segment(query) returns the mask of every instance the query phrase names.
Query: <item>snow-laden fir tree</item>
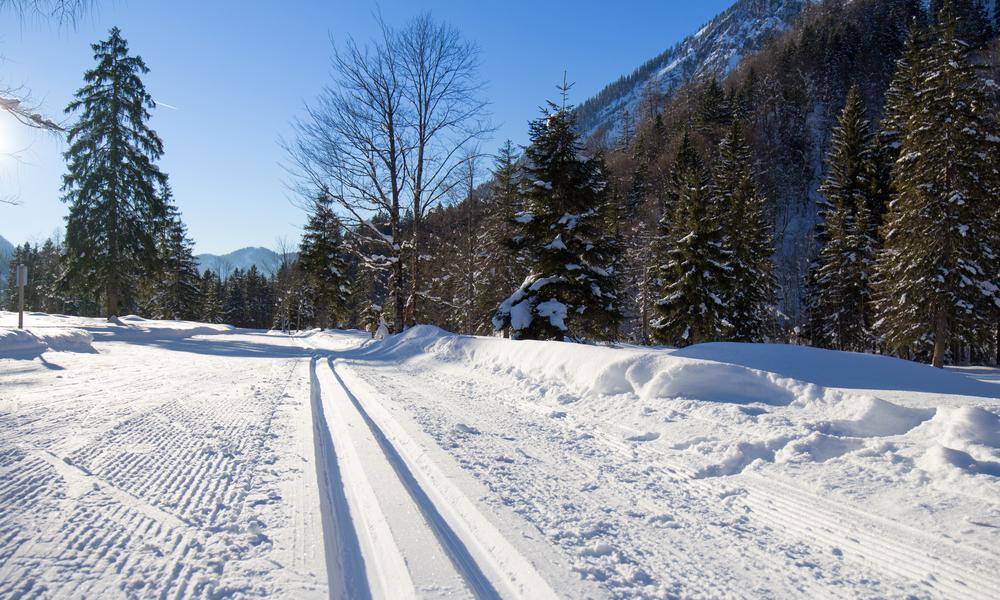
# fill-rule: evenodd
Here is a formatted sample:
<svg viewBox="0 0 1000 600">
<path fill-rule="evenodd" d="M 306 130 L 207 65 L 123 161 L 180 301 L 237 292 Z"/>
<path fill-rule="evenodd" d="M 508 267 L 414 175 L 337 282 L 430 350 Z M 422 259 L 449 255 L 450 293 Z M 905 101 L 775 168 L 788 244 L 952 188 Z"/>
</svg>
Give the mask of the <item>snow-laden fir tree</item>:
<svg viewBox="0 0 1000 600">
<path fill-rule="evenodd" d="M 166 195 L 167 212 L 158 241 L 158 268 L 147 284 L 150 288 L 149 313 L 153 318 L 162 319 L 189 320 L 197 319 L 200 315 L 201 303 L 201 281 L 196 260 L 193 254 L 193 243 L 187 235 L 187 230 L 176 207 L 169 201 L 170 193 L 167 187 Z"/>
<path fill-rule="evenodd" d="M 822 221 L 821 247 L 813 267 L 808 294 L 810 318 L 809 334 L 813 345 L 841 350 L 862 351 L 873 349 L 871 280 L 877 246 L 877 221 L 878 183 L 874 136 L 865 114 L 864 104 L 859 89 L 855 86 L 849 90 L 846 102 L 833 133 L 827 160 L 828 172 L 820 187 L 819 215 Z"/>
<path fill-rule="evenodd" d="M 164 189 L 166 178 L 155 163 L 163 153 L 162 141 L 147 123 L 155 103 L 140 78 L 149 71 L 141 58 L 130 54 L 118 28 L 113 28 L 108 39 L 92 46 L 97 66 L 85 72 L 85 84 L 66 109 L 67 113 L 80 113 L 79 120 L 68 131 L 67 172 L 63 179 L 64 201 L 69 204 L 66 237 L 67 278 L 83 293 L 102 296 L 107 317 L 115 316 L 122 306 L 132 304 L 140 277 L 151 272 L 157 262 L 156 234 L 165 214 Z"/>
<path fill-rule="evenodd" d="M 763 195 L 758 192 L 754 177 L 751 150 L 744 137 L 741 125 L 735 120 L 720 143 L 715 165 L 712 188 L 713 204 L 718 208 L 724 236 L 724 247 L 729 255 L 728 269 L 721 270 L 720 275 L 728 274 L 728 281 L 720 288 L 728 288 L 723 319 L 731 324 L 727 339 L 744 342 L 761 342 L 774 334 L 775 278 L 773 272 L 773 238 Z"/>
<path fill-rule="evenodd" d="M 956 35 L 957 19 L 950 3 L 945 3 L 932 36 L 935 42 L 923 52 L 914 72 L 921 74 L 913 90 L 914 98 L 904 104 L 913 107 L 903 123 L 900 157 L 893 170 L 893 197 L 882 229 L 883 245 L 876 264 L 877 326 L 889 347 L 898 353 L 923 355 L 931 350 L 933 366 L 942 367 L 951 343 L 957 341 L 973 347 L 987 343 L 999 299 L 996 281 L 996 256 L 992 242 L 999 174 L 992 159 L 998 155 L 998 134 L 990 98 L 972 63 L 970 46 Z"/>
<path fill-rule="evenodd" d="M 726 298 L 731 296 L 732 267 L 730 263 L 732 256 L 725 238 L 718 204 L 714 201 L 708 174 L 689 135 L 685 133 L 674 164 L 664 204 L 670 212 L 661 218 L 656 258 L 659 269 L 660 295 L 654 306 L 655 317 L 650 327 L 653 340 L 658 343 L 680 346 L 725 339 L 733 327 L 725 318 L 727 313 Z"/>
<path fill-rule="evenodd" d="M 575 117 L 571 108 L 550 103 L 547 113 L 530 125 L 531 143 L 526 150 L 522 189 L 523 210 L 514 217 L 520 229 L 518 243 L 530 273 L 518 289 L 500 305 L 493 318 L 494 328 L 509 331 L 512 338 L 557 340 L 587 337 L 609 339 L 616 335 L 621 314 L 615 265 L 620 243 L 606 231 L 607 183 L 602 160 L 598 157 L 584 157 L 575 128 Z"/>
<path fill-rule="evenodd" d="M 320 195 L 314 200 L 300 245 L 298 267 L 304 276 L 305 292 L 315 311 L 316 325 L 320 328 L 335 327 L 344 321 L 349 305 L 348 259 L 343 240 L 341 223 L 333 211 L 331 200 L 324 195 Z"/>
</svg>

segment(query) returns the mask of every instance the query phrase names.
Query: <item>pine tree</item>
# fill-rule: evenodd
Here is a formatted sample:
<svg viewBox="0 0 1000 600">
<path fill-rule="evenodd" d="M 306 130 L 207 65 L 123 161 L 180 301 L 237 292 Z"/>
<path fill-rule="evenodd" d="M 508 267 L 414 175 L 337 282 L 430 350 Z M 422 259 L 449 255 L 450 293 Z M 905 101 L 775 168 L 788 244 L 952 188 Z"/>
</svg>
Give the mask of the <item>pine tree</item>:
<svg viewBox="0 0 1000 600">
<path fill-rule="evenodd" d="M 550 103 L 548 113 L 530 124 L 531 143 L 526 151 L 522 195 L 525 207 L 515 218 L 520 227 L 520 245 L 530 272 L 519 288 L 501 304 L 492 321 L 497 330 L 508 330 L 514 339 L 612 338 L 616 335 L 621 314 L 615 263 L 619 247 L 618 241 L 606 233 L 607 182 L 601 158 L 583 158 L 572 109 Z"/>
<path fill-rule="evenodd" d="M 991 320 L 1000 301 L 995 280 L 996 256 L 991 239 L 999 177 L 991 158 L 998 155 L 998 137 L 987 92 L 975 72 L 968 45 L 956 35 L 958 19 L 949 1 L 943 8 L 933 34 L 935 41 L 924 53 L 914 72 L 921 74 L 912 104 L 916 109 L 905 119 L 900 156 L 893 171 L 894 195 L 883 228 L 883 248 L 878 257 L 876 275 L 878 326 L 891 349 L 904 354 L 927 352 L 932 346 L 932 365 L 942 367 L 952 341 L 974 346 L 991 342 Z"/>
<path fill-rule="evenodd" d="M 809 291 L 810 305 L 810 335 L 814 345 L 852 351 L 863 351 L 872 349 L 871 281 L 877 243 L 876 204 L 878 200 L 878 182 L 874 137 L 867 119 L 859 88 L 851 88 L 831 140 L 831 146 L 827 159 L 828 173 L 820 187 L 822 197 L 819 214 L 822 220 L 822 246 L 815 262 Z"/>
<path fill-rule="evenodd" d="M 724 271 L 720 275 L 728 273 L 728 282 L 723 287 L 730 289 L 725 301 L 724 320 L 732 325 L 727 338 L 743 342 L 762 342 L 773 334 L 775 291 L 772 257 L 774 251 L 770 224 L 766 211 L 764 197 L 758 192 L 754 179 L 751 150 L 744 138 L 742 127 L 735 121 L 720 144 L 712 189 L 714 204 L 718 207 L 724 238 L 724 247 L 730 256 L 728 265 L 732 268 Z"/>
<path fill-rule="evenodd" d="M 732 268 L 729 264 L 731 253 L 725 246 L 724 234 L 720 221 L 719 206 L 713 201 L 708 175 L 686 131 L 673 167 L 664 205 L 671 211 L 660 220 L 657 259 L 661 295 L 654 308 L 657 316 L 650 325 L 653 340 L 658 343 L 682 346 L 725 338 L 732 327 L 724 318 L 726 311 L 725 300 L 731 293 L 729 286 Z"/>
<path fill-rule="evenodd" d="M 322 329 L 336 326 L 344 321 L 349 303 L 348 262 L 342 238 L 341 223 L 333 212 L 330 199 L 322 195 L 315 199 L 301 240 L 298 267 L 304 278 L 305 293 L 315 314 L 317 325 Z"/>
<path fill-rule="evenodd" d="M 68 135 L 69 148 L 65 154 L 69 169 L 63 180 L 64 199 L 70 206 L 67 221 L 66 244 L 67 275 L 83 292 L 102 295 L 107 316 L 116 316 L 121 306 L 133 303 L 137 283 L 142 275 L 151 271 L 156 261 L 156 229 L 166 212 L 162 191 L 167 178 L 154 163 L 163 153 L 162 143 L 155 132 L 147 125 L 154 102 L 139 77 L 149 72 L 141 57 L 129 55 L 126 42 L 117 28 L 113 28 L 108 39 L 92 46 L 97 66 L 85 73 L 85 83 L 67 108 L 67 113 L 81 112 L 79 121 L 70 128 Z"/>
</svg>

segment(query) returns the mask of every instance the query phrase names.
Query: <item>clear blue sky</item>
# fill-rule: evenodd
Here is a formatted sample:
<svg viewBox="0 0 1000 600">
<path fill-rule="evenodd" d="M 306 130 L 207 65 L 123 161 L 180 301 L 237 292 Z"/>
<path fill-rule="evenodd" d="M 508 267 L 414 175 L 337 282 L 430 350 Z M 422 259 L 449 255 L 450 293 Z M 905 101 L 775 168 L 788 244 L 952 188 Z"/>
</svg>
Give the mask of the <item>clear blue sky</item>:
<svg viewBox="0 0 1000 600">
<path fill-rule="evenodd" d="M 367 39 L 374 30 L 373 12 L 378 6 L 391 24 L 399 24 L 423 9 L 457 27 L 480 45 L 493 118 L 500 130 L 484 149 L 493 151 L 505 137 L 521 145 L 527 141 L 527 125 L 547 98 L 555 98 L 564 68 L 575 83 L 572 100 L 577 104 L 687 35 L 733 2 L 729 0 L 673 1 L 600 2 L 586 0 L 549 2 L 450 0 L 436 2 L 345 0 L 278 2 L 104 0 L 73 29 L 35 21 L 21 23 L 10 13 L 0 13 L 0 84 L 26 87 L 47 112 L 60 114 L 93 62 L 89 44 L 105 37 L 110 26 L 120 26 L 133 51 L 142 56 L 152 71 L 144 80 L 154 98 L 177 109 L 157 108 L 152 123 L 165 142 L 164 170 L 170 175 L 176 199 L 199 252 L 223 253 L 249 245 L 275 246 L 279 237 L 296 244 L 304 214 L 292 204 L 278 138 L 289 134 L 290 123 L 329 80 L 330 37 Z M 65 143 L 50 135 L 37 134 L 17 125 L 9 115 L 0 114 L 0 155 L 16 151 L 16 158 L 0 156 L 0 196 L 16 195 L 23 204 L 17 207 L 0 206 L 0 235 L 16 243 L 44 239 L 63 226 L 65 207 L 59 200 Z"/>
</svg>

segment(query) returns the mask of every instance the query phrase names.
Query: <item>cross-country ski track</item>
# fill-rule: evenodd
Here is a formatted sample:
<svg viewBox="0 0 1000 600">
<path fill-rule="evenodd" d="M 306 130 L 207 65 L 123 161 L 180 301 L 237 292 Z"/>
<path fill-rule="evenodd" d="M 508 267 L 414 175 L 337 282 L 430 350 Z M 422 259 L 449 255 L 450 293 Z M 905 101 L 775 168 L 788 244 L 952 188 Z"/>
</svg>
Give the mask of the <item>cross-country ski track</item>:
<svg viewBox="0 0 1000 600">
<path fill-rule="evenodd" d="M 38 325 L 6 346 L 0 335 L 0 598 L 625 598 L 997 598 L 1000 591 L 1000 423 L 994 371 L 949 372 L 902 371 L 895 382 L 878 363 L 884 387 L 866 384 L 857 368 L 844 388 L 825 387 L 803 366 L 765 369 L 737 355 L 745 349 L 719 347 L 717 361 L 664 350 L 602 348 L 463 337 L 424 327 L 377 342 L 358 332 L 277 333 L 128 318 L 118 325 L 80 318 L 34 315 Z"/>
</svg>

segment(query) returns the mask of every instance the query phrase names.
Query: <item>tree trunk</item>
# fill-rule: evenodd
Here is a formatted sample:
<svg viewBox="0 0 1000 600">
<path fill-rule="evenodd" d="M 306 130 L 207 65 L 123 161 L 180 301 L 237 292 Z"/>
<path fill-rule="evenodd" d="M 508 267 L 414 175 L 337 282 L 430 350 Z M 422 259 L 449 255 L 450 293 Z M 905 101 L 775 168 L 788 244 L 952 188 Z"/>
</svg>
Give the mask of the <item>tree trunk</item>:
<svg viewBox="0 0 1000 600">
<path fill-rule="evenodd" d="M 119 309 L 119 294 L 116 285 L 109 284 L 106 288 L 106 317 L 109 321 L 115 317 L 116 317 Z"/>
<path fill-rule="evenodd" d="M 939 309 L 935 319 L 934 348 L 932 362 L 932 366 L 936 368 L 943 368 L 945 355 L 948 344 L 948 324 L 945 312 Z"/>
</svg>

